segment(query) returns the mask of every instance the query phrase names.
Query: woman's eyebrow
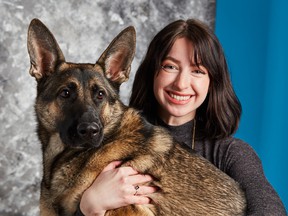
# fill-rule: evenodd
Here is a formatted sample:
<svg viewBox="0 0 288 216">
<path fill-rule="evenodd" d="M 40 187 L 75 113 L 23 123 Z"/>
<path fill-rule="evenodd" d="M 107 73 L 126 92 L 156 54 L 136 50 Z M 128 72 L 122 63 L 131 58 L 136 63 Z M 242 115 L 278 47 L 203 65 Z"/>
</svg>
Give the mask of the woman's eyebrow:
<svg viewBox="0 0 288 216">
<path fill-rule="evenodd" d="M 163 59 L 166 60 L 170 60 L 178 64 L 182 63 L 180 61 L 180 60 L 177 59 L 171 56 L 167 56 Z M 204 67 L 201 62 L 197 63 L 192 63 L 191 66 L 194 67 L 198 67 L 203 66 Z"/>
<path fill-rule="evenodd" d="M 194 63 L 190 65 L 193 67 L 202 67 L 200 66 L 204 67 L 201 63 L 197 63 L 197 64 Z"/>
<path fill-rule="evenodd" d="M 170 60 L 176 63 L 176 64 L 180 64 L 181 62 L 181 61 L 171 56 L 166 56 L 163 61 L 168 60 Z M 204 67 L 201 62 L 197 63 L 193 63 L 189 66 L 194 67 L 200 68 L 201 66 Z"/>
<path fill-rule="evenodd" d="M 180 64 L 180 60 L 177 59 L 171 56 L 167 56 L 163 59 L 165 60 L 169 60 L 173 61 L 178 64 Z"/>
</svg>

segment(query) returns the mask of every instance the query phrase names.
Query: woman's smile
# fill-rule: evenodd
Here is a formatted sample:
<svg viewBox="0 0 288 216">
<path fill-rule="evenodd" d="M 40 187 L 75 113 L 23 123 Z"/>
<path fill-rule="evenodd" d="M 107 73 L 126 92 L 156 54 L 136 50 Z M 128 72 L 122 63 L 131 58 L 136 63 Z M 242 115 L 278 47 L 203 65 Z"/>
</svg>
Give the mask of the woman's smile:
<svg viewBox="0 0 288 216">
<path fill-rule="evenodd" d="M 191 98 L 194 95 L 188 94 L 182 94 L 169 91 L 166 91 L 166 92 L 168 96 L 167 100 L 168 99 L 171 102 L 175 104 L 184 104 L 189 103 Z"/>
</svg>

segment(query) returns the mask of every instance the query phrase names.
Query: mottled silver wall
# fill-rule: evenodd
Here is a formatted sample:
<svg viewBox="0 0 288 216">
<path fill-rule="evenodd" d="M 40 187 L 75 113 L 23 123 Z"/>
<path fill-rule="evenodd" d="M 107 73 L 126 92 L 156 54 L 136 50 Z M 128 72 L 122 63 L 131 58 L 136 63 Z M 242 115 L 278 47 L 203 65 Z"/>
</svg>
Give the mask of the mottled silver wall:
<svg viewBox="0 0 288 216">
<path fill-rule="evenodd" d="M 26 47 L 27 28 L 31 20 L 36 17 L 43 21 L 54 34 L 68 61 L 94 63 L 111 40 L 123 29 L 129 25 L 135 26 L 137 33 L 137 51 L 132 67 L 131 79 L 121 89 L 121 98 L 127 102 L 134 73 L 146 50 L 148 44 L 154 34 L 168 23 L 177 19 L 197 18 L 205 22 L 212 27 L 214 26 L 215 6 L 215 0 L 115 0 L 111 1 L 105 0 L 95 0 L 91 1 L 85 0 L 58 1 L 52 0 L 0 0 L 0 136 L 0 215 L 38 215 L 38 210 L 39 189 L 41 177 L 41 154 L 40 145 L 35 133 L 35 122 L 33 106 L 35 95 L 35 80 L 28 74 L 29 60 Z"/>
</svg>

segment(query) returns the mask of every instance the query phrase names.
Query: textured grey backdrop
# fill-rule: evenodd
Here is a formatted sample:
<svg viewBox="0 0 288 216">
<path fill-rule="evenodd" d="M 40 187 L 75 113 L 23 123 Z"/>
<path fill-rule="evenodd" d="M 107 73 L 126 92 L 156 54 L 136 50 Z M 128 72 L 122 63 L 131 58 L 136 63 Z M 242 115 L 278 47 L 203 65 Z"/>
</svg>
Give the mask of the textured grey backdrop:
<svg viewBox="0 0 288 216">
<path fill-rule="evenodd" d="M 41 0 L 0 0 L 0 123 L 0 212 L 0 216 L 13 215 L 38 215 L 38 207 L 39 191 L 41 176 L 41 156 L 40 145 L 35 133 L 35 120 L 33 106 L 35 95 L 35 80 L 28 74 L 29 62 L 26 45 L 27 28 L 31 20 L 36 17 L 42 20 L 54 34 L 67 60 L 77 62 L 89 62 L 94 63 L 109 43 L 121 30 L 130 25 L 135 26 L 137 33 L 137 46 L 136 55 L 132 67 L 131 78 L 121 89 L 121 97 L 127 104 L 134 73 L 145 52 L 149 42 L 156 32 L 170 22 L 179 19 L 196 18 L 206 22 L 213 29 L 215 13 L 215 0 L 116 0 L 112 1 L 98 0 L 91 1 L 87 0 L 80 1 L 76 0 L 67 1 Z"/>
</svg>

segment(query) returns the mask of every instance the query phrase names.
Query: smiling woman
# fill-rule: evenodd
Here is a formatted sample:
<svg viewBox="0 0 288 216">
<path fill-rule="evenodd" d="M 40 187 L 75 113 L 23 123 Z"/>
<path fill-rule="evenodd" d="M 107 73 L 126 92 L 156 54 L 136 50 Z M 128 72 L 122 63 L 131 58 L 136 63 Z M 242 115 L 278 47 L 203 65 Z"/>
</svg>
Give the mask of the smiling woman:
<svg viewBox="0 0 288 216">
<path fill-rule="evenodd" d="M 241 105 L 233 89 L 225 57 L 220 43 L 212 31 L 202 23 L 195 20 L 178 20 L 168 25 L 155 36 L 150 44 L 146 55 L 136 74 L 130 101 L 130 105 L 142 111 L 143 115 L 152 123 L 167 128 L 176 140 L 191 148 L 211 162 L 218 168 L 238 182 L 246 193 L 247 205 L 247 215 L 286 215 L 284 206 L 278 195 L 265 177 L 261 162 L 255 152 L 247 143 L 233 137 L 238 127 L 241 113 Z"/>
</svg>

